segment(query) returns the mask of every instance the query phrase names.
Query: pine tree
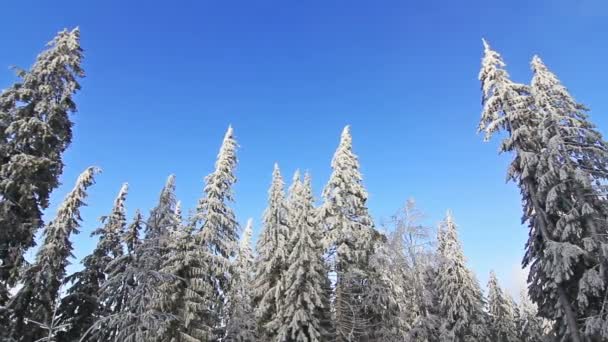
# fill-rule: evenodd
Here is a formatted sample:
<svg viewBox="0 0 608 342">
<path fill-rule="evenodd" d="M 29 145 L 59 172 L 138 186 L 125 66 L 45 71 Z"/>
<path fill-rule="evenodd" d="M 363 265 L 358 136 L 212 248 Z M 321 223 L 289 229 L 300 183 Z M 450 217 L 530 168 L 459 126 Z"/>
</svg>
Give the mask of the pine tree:
<svg viewBox="0 0 608 342">
<path fill-rule="evenodd" d="M 277 334 L 276 325 L 268 324 L 276 320 L 280 311 L 279 305 L 284 293 L 281 283 L 283 275 L 287 269 L 287 255 L 288 234 L 289 230 L 286 204 L 284 192 L 284 183 L 278 165 L 275 163 L 269 195 L 268 205 L 265 211 L 263 221 L 263 230 L 256 246 L 257 254 L 255 265 L 254 296 L 254 307 L 256 307 L 256 318 L 260 332 L 260 338 L 265 341 L 275 341 Z"/>
<path fill-rule="evenodd" d="M 491 270 L 488 285 L 488 304 L 489 326 L 491 341 L 500 342 L 518 342 L 517 329 L 515 317 L 515 309 L 513 305 L 513 301 L 508 294 L 504 293 L 499 284 L 495 273 Z"/>
<path fill-rule="evenodd" d="M 300 180 L 297 172 L 291 190 L 289 216 L 289 222 L 291 233 L 288 245 L 292 248 L 286 260 L 288 267 L 281 280 L 281 284 L 284 294 L 279 300 L 279 312 L 273 323 L 278 332 L 277 341 L 310 342 L 325 341 L 329 338 L 328 334 L 327 323 L 329 319 L 329 309 L 326 289 L 327 283 L 327 272 L 324 262 L 320 227 L 314 204 L 310 176 L 306 174 L 304 184 Z"/>
<path fill-rule="evenodd" d="M 94 167 L 89 167 L 79 176 L 75 186 L 61 204 L 54 219 L 44 228 L 43 243 L 37 253 L 33 265 L 27 269 L 22 280 L 23 286 L 9 302 L 7 306 L 11 314 L 11 334 L 13 338 L 23 341 L 32 341 L 44 337 L 39 324 L 33 324 L 30 320 L 49 326 L 53 320 L 55 304 L 59 295 L 59 290 L 65 276 L 66 268 L 69 264 L 69 259 L 72 255 L 72 245 L 70 241 L 71 234 L 77 234 L 80 226 L 80 208 L 85 205 L 84 201 L 87 195 L 86 191 L 94 182 L 94 175 L 100 171 Z"/>
<path fill-rule="evenodd" d="M 43 226 L 42 211 L 48 207 L 49 195 L 59 184 L 59 177 L 63 170 L 62 154 L 69 145 L 72 138 L 72 123 L 68 115 L 76 111 L 76 105 L 71 96 L 80 89 L 77 79 L 85 75 L 81 68 L 82 52 L 79 41 L 80 33 L 77 28 L 70 31 L 66 30 L 59 32 L 48 45 L 48 49 L 40 54 L 29 71 L 17 70 L 18 81 L 0 94 L 0 262 L 4 266 L 0 268 L 0 305 L 4 304 L 8 296 L 7 289 L 14 285 L 20 274 L 20 270 L 24 263 L 23 255 L 27 249 L 35 245 L 34 237 L 37 230 Z"/>
<path fill-rule="evenodd" d="M 116 340 L 128 342 L 151 341 L 161 341 L 170 340 L 174 328 L 178 321 L 177 317 L 163 306 L 170 301 L 162 290 L 161 284 L 175 281 L 174 276 L 160 271 L 163 259 L 167 252 L 168 241 L 170 237 L 169 233 L 178 229 L 179 224 L 176 219 L 175 212 L 176 201 L 175 196 L 175 183 L 174 176 L 170 175 L 161 193 L 158 204 L 151 212 L 146 224 L 146 232 L 144 240 L 135 247 L 133 254 L 133 259 L 123 273 L 126 280 L 136 282 L 120 311 L 113 315 L 106 317 L 101 324 L 100 336 L 108 334 Z M 115 284 L 115 280 L 108 280 L 110 284 Z"/>
<path fill-rule="evenodd" d="M 449 211 L 440 228 L 440 248 L 438 252 L 439 262 L 436 283 L 436 289 L 439 301 L 439 314 L 441 323 L 440 334 L 440 341 L 468 342 L 473 341 L 479 342 L 488 341 L 488 336 L 486 315 L 484 311 L 484 301 L 480 286 L 472 273 L 466 266 L 466 262 L 458 236 L 457 229 Z"/>
<path fill-rule="evenodd" d="M 98 295 L 101 287 L 107 278 L 106 269 L 109 263 L 123 255 L 122 235 L 126 227 L 126 214 L 124 206 L 129 186 L 125 183 L 121 187 L 110 214 L 101 218 L 103 226 L 93 232 L 92 236 L 99 235 L 99 240 L 96 247 L 92 253 L 83 259 L 84 269 L 73 274 L 65 279 L 66 284 L 72 283 L 61 303 L 59 309 L 60 323 L 69 325 L 67 331 L 59 337 L 64 341 L 79 341 L 81 337 L 96 321 L 104 311 L 99 302 Z"/>
<path fill-rule="evenodd" d="M 199 257 L 205 269 L 205 274 L 194 274 L 201 279 L 190 283 L 201 289 L 193 289 L 201 294 L 206 300 L 207 306 L 205 318 L 206 324 L 218 338 L 224 334 L 225 314 L 224 310 L 225 296 L 229 291 L 230 280 L 229 275 L 231 262 L 230 258 L 234 257 L 238 249 L 238 231 L 239 227 L 230 204 L 234 200 L 232 187 L 237 180 L 234 173 L 237 165 L 236 149 L 237 145 L 231 125 L 225 135 L 217 159 L 214 171 L 205 178 L 204 197 L 199 201 L 192 223 L 195 231 L 194 236 L 196 243 L 200 246 Z"/>
<path fill-rule="evenodd" d="M 352 149 L 352 139 L 349 126 L 346 126 L 342 133 L 340 143 L 332 161 L 332 172 L 330 179 L 323 192 L 324 203 L 321 208 L 321 216 L 326 232 L 324 242 L 328 251 L 329 257 L 333 259 L 331 267 L 335 277 L 333 298 L 335 317 L 335 328 L 337 341 L 351 341 L 365 334 L 365 327 L 368 323 L 360 300 L 365 280 L 369 275 L 369 258 L 373 251 L 372 239 L 373 235 L 373 224 L 366 207 L 367 194 L 362 184 L 362 179 L 357 158 Z"/>
<path fill-rule="evenodd" d="M 257 341 L 255 315 L 253 306 L 252 289 L 254 262 L 253 251 L 251 247 L 251 241 L 253 226 L 253 220 L 249 218 L 241 240 L 239 250 L 233 265 L 228 306 L 228 320 L 225 341 L 230 342 L 253 342 Z"/>
</svg>

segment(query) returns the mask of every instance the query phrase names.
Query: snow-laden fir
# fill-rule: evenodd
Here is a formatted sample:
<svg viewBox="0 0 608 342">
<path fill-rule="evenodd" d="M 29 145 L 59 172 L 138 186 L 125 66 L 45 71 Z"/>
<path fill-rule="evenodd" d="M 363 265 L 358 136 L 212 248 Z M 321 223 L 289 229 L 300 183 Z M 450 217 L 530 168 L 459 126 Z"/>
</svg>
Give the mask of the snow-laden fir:
<svg viewBox="0 0 608 342">
<path fill-rule="evenodd" d="M 557 337 L 579 342 L 608 338 L 606 282 L 607 245 L 606 220 L 608 207 L 604 187 L 606 177 L 608 149 L 600 134 L 588 120 L 585 107 L 577 103 L 537 56 L 532 59 L 533 76 L 531 85 L 516 84 L 510 80 L 501 57 L 484 41 L 484 56 L 479 77 L 482 85 L 483 107 L 480 128 L 488 137 L 502 129 L 508 133 L 501 146 L 501 152 L 513 152 L 514 158 L 508 170 L 508 178 L 517 183 L 521 191 L 524 208 L 523 220 L 529 225 L 530 231 L 522 266 L 530 266 L 529 292 L 532 299 L 539 307 L 539 315 L 555 322 L 554 331 Z"/>
</svg>

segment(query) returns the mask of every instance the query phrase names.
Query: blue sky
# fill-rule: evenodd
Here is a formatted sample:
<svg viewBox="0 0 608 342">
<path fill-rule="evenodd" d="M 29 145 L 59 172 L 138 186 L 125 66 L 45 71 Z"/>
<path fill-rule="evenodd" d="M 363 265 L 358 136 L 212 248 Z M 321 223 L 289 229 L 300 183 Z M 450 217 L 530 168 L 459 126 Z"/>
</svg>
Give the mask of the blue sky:
<svg viewBox="0 0 608 342">
<path fill-rule="evenodd" d="M 122 182 L 130 182 L 129 211 L 151 209 L 168 174 L 177 175 L 178 196 L 189 209 L 201 194 L 203 177 L 211 171 L 226 126 L 233 124 L 240 146 L 235 209 L 241 223 L 253 216 L 258 228 L 274 161 L 279 163 L 287 180 L 296 168 L 312 172 L 317 198 L 330 173 L 330 162 L 344 124 L 352 125 L 355 152 L 360 156 L 371 212 L 378 223 L 399 209 L 412 196 L 427 215 L 426 223 L 435 225 L 449 207 L 454 211 L 468 260 L 484 286 L 490 269 L 494 267 L 505 286 L 512 288 L 528 231 L 520 225 L 520 198 L 515 184 L 504 184 L 508 155 L 497 156 L 498 140 L 485 144 L 475 132 L 480 111 L 480 95 L 477 77 L 482 50 L 480 38 L 485 37 L 502 54 L 514 79 L 525 83 L 530 79 L 529 60 L 537 52 L 579 100 L 592 108 L 592 119 L 606 134 L 608 105 L 605 99 L 605 64 L 608 54 L 605 37 L 608 32 L 608 7 L 601 0 L 475 1 L 175 1 L 129 3 L 122 1 L 5 1 L 0 19 L 0 89 L 14 81 L 9 65 L 29 66 L 47 41 L 60 29 L 78 25 L 81 29 L 87 77 L 81 81 L 73 144 L 65 155 L 64 185 L 53 194 L 52 213 L 84 167 L 97 164 L 105 170 L 91 190 L 82 233 L 74 238 L 78 258 L 91 251 L 96 241 L 88 236 L 100 216 L 107 213 Z"/>
</svg>

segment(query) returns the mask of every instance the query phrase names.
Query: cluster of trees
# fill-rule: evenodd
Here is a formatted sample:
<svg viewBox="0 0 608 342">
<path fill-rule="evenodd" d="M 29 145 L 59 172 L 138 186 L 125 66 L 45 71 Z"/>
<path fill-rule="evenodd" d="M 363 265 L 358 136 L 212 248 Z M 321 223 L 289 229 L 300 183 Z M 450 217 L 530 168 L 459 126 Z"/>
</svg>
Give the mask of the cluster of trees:
<svg viewBox="0 0 608 342">
<path fill-rule="evenodd" d="M 156 205 L 146 217 L 138 210 L 129 220 L 126 208 L 128 185 L 123 183 L 110 211 L 93 233 L 98 243 L 92 252 L 82 260 L 82 269 L 72 274 L 65 274 L 72 255 L 71 235 L 77 234 L 81 223 L 79 211 L 99 169 L 90 166 L 80 176 L 51 221 L 46 224 L 40 219 L 63 168 L 61 155 L 70 143 L 72 123 L 69 115 L 77 109 L 71 98 L 79 88 L 78 79 L 83 76 L 78 29 L 60 32 L 29 70 L 18 70 L 18 81 L 0 94 L 0 339 L 4 341 L 147 341 L 172 342 L 219 341 L 242 342 L 254 341 L 299 342 L 332 341 L 460 341 L 600 341 L 608 338 L 606 306 L 606 200 L 603 190 L 607 145 L 587 119 L 583 105 L 576 103 L 536 56 L 533 61 L 534 77 L 530 86 L 510 82 L 499 54 L 486 45 L 481 74 L 484 107 L 480 129 L 489 135 L 502 129 L 508 134 L 501 148 L 516 155 L 508 174 L 522 188 L 524 219 L 531 227 L 523 266 L 530 266 L 529 290 L 516 303 L 500 286 L 495 274 L 491 273 L 486 297 L 466 261 L 452 214 L 448 212 L 436 231 L 419 223 L 422 216 L 412 200 L 382 229 L 377 228 L 367 210 L 367 197 L 348 125 L 344 130 L 331 164 L 332 172 L 317 207 L 309 175 L 296 172 L 287 191 L 278 165 L 274 166 L 261 233 L 254 250 L 251 245 L 253 225 L 250 219 L 242 233 L 232 207 L 238 146 L 231 126 L 226 132 L 213 171 L 206 177 L 201 198 L 192 213 L 185 218 L 175 194 L 175 177 L 170 175 L 161 191 Z M 42 229 L 41 245 L 30 264 L 23 254 L 35 246 L 35 234 Z"/>
</svg>

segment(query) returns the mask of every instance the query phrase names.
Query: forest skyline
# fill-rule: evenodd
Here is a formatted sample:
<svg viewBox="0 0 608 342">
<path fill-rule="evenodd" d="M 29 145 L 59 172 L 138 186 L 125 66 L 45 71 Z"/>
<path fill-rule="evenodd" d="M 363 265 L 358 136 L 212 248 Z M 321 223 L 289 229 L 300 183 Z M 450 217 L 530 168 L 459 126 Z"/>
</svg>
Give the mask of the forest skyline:
<svg viewBox="0 0 608 342">
<path fill-rule="evenodd" d="M 155 6 L 145 9 L 109 3 L 85 9 L 76 4 L 32 8 L 31 14 L 37 25 L 27 28 L 11 16 L 1 23 L 5 33 L 19 28 L 20 34 L 6 39 L 8 45 L 0 55 L 0 65 L 29 67 L 43 43 L 62 27 L 81 26 L 87 74 L 78 98 L 74 142 L 65 155 L 67 167 L 61 178 L 63 186 L 54 192 L 48 213 L 51 217 L 78 173 L 91 163 L 104 169 L 90 195 L 89 206 L 83 209 L 84 225 L 81 234 L 74 236 L 77 260 L 90 252 L 95 242 L 88 234 L 99 225 L 97 218 L 108 211 L 112 198 L 122 182 L 130 182 L 132 194 L 127 204 L 130 214 L 137 208 L 149 211 L 167 175 L 176 174 L 177 192 L 186 209 L 191 208 L 202 191 L 203 177 L 211 171 L 221 136 L 231 123 L 241 146 L 235 209 L 242 226 L 249 217 L 254 218 L 257 237 L 273 163 L 278 161 L 288 179 L 295 168 L 311 171 L 317 201 L 330 172 L 329 163 L 343 125 L 352 124 L 355 151 L 360 157 L 365 184 L 370 194 L 369 209 L 377 224 L 398 210 L 412 196 L 427 215 L 426 223 L 435 227 L 447 209 L 452 209 L 459 225 L 465 252 L 482 285 L 486 283 L 488 271 L 494 268 L 505 287 L 516 290 L 507 284 L 520 263 L 527 230 L 518 223 L 521 216 L 517 188 L 503 182 L 507 157 L 493 154 L 499 143 L 480 144 L 481 136 L 474 133 L 480 110 L 477 75 L 482 49 L 480 38 L 485 37 L 502 52 L 515 81 L 529 82 L 529 58 L 539 52 L 579 100 L 592 106 L 591 116 L 602 132 L 608 124 L 602 93 L 590 86 L 597 77 L 590 67 L 572 68 L 569 64 L 593 65 L 607 56 L 605 48 L 594 45 L 590 28 L 604 28 L 601 19 L 570 8 L 575 18 L 564 21 L 567 5 L 556 9 L 545 4 L 527 5 L 530 12 L 522 17 L 515 13 L 523 2 L 502 8 L 482 6 L 465 16 L 478 18 L 486 24 L 465 24 L 460 33 L 434 29 L 415 39 L 413 26 L 428 28 L 436 21 L 454 22 L 451 12 L 464 14 L 465 9 L 449 8 L 433 12 L 438 3 L 418 7 L 397 5 L 375 10 L 358 3 L 350 9 L 329 6 L 320 15 L 306 9 L 255 5 L 234 10 L 221 6 L 193 6 L 184 11 Z M 482 18 L 502 11 L 507 14 L 500 21 L 524 19 L 512 35 Z M 212 17 L 244 18 L 250 10 L 260 14 L 259 18 L 234 27 Z M 12 71 L 0 74 L 2 89 L 12 81 Z M 578 47 L 561 56 L 562 39 Z M 565 25 L 549 32 L 538 27 L 557 22 Z M 10 4 L 7 12 L 22 12 L 24 4 Z M 169 141 L 161 142 L 156 135 L 167 131 Z M 575 41 L 578 32 L 586 32 L 588 40 Z M 540 23 L 532 23 L 537 13 L 546 13 Z M 104 26 L 103 18 L 113 18 L 115 25 Z M 287 14 L 284 19 L 276 19 L 273 10 Z M 143 10 L 140 22 L 133 14 Z M 266 60 L 262 57 L 274 51 L 273 58 Z M 186 70 L 195 71 L 190 77 L 183 76 Z M 450 51 L 455 52 L 451 58 L 441 57 Z M 448 164 L 455 175 L 443 170 Z M 239 34 L 246 24 L 252 29 Z M 323 38 L 323 31 L 335 32 Z M 356 25 L 361 18 L 366 25 Z M 315 23 L 320 29 L 310 30 Z"/>
</svg>

